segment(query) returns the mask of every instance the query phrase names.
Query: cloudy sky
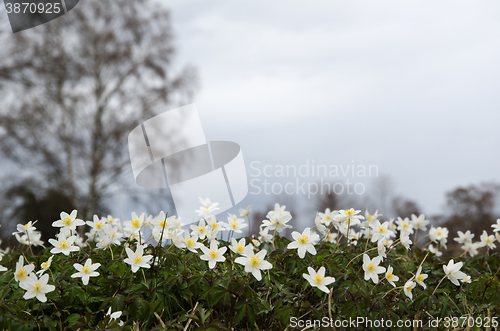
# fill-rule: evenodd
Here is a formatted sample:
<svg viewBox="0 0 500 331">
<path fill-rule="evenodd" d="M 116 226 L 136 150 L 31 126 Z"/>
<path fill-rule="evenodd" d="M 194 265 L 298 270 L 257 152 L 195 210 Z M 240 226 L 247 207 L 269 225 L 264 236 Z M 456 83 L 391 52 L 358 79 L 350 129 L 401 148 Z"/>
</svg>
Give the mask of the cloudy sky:
<svg viewBox="0 0 500 331">
<path fill-rule="evenodd" d="M 396 192 L 416 201 L 427 214 L 441 212 L 445 192 L 457 186 L 499 179 L 500 103 L 500 3 L 496 1 L 285 1 L 169 0 L 164 3 L 172 11 L 179 65 L 189 64 L 198 67 L 200 87 L 195 99 L 208 140 L 233 140 L 241 145 L 251 180 L 258 170 L 250 170 L 250 164 L 267 165 L 300 165 L 313 160 L 316 164 L 344 166 L 353 165 L 377 165 L 380 175 L 387 174 L 394 180 Z M 344 177 L 333 180 L 345 181 Z"/>
</svg>

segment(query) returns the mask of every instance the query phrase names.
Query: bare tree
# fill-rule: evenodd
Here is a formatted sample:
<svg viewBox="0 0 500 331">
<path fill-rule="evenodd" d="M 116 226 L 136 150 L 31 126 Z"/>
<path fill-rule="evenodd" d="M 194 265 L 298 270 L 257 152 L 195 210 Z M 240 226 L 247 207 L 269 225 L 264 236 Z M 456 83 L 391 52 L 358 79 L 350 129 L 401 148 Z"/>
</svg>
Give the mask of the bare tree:
<svg viewBox="0 0 500 331">
<path fill-rule="evenodd" d="M 2 96 L 0 112 L 0 151 L 11 166 L 29 171 L 16 171 L 19 181 L 34 180 L 47 192 L 56 190 L 67 196 L 82 217 L 89 218 L 102 207 L 102 202 L 115 182 L 130 166 L 127 144 L 127 134 L 142 121 L 190 99 L 196 80 L 194 70 L 187 68 L 174 75 L 171 69 L 174 52 L 169 11 L 152 0 L 86 0 L 62 17 L 41 26 L 17 34 L 1 33 L 0 91 Z M 9 30 L 5 23 L 2 28 Z"/>
</svg>

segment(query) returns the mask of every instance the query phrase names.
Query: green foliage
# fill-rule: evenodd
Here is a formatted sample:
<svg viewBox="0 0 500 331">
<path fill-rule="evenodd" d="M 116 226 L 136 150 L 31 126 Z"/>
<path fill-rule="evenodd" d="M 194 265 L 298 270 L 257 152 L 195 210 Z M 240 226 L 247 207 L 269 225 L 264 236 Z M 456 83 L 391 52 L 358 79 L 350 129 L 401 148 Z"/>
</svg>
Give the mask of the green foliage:
<svg viewBox="0 0 500 331">
<path fill-rule="evenodd" d="M 381 265 L 394 267 L 393 273 L 400 277 L 397 286 L 401 286 L 414 275 L 423 259 L 422 272 L 429 275 L 425 281 L 426 289 L 418 285 L 413 291 L 413 300 L 408 299 L 400 287 L 395 289 L 384 279 L 375 286 L 371 280 L 365 281 L 361 255 L 365 250 L 365 239 L 359 240 L 356 247 L 322 242 L 316 245 L 317 255 L 308 254 L 302 259 L 297 256 L 297 251 L 286 249 L 289 239 L 277 237 L 275 251 L 269 246 L 266 260 L 272 263 L 273 268 L 262 272 L 262 280 L 258 282 L 253 275 L 245 272 L 243 266 L 233 263 L 237 255 L 228 249 L 225 262 L 219 262 L 214 269 L 209 269 L 207 262 L 200 259 L 200 254 L 180 250 L 174 246 L 158 247 L 148 246 L 145 253 L 155 256 L 150 269 L 140 269 L 134 274 L 125 262 L 124 244 L 103 250 L 96 249 L 93 242 L 69 256 L 55 254 L 49 272 L 49 283 L 56 286 L 56 290 L 47 294 L 47 303 L 39 302 L 36 298 L 27 300 L 23 298 L 25 292 L 13 278 L 19 254 L 6 254 L 0 263 L 9 270 L 0 274 L 0 287 L 2 291 L 0 301 L 0 330 L 183 330 L 188 325 L 187 330 L 267 330 L 302 329 L 293 327 L 292 320 L 321 320 L 332 317 L 333 321 L 362 317 L 372 320 L 422 320 L 424 326 L 438 318 L 442 319 L 439 329 L 446 329 L 444 320 L 454 317 L 485 318 L 499 316 L 500 308 L 499 274 L 500 256 L 497 252 L 488 256 L 479 254 L 472 258 L 459 258 L 464 264 L 461 270 L 472 277 L 473 283 L 456 286 L 445 278 L 433 295 L 434 290 L 444 275 L 443 264 L 448 263 L 414 246 L 410 252 L 398 245 L 388 253 Z M 327 276 L 335 277 L 336 281 L 330 285 L 331 295 L 311 286 L 303 276 L 309 266 L 317 270 L 324 265 Z M 83 285 L 81 278 L 70 278 L 76 272 L 73 263 L 83 264 L 88 257 L 101 264 L 98 277 L 91 277 L 88 286 Z M 33 257 L 25 251 L 25 264 L 34 262 L 36 269 L 51 256 L 49 247 Z M 106 313 L 111 306 L 112 312 L 123 311 L 121 319 L 126 324 L 120 328 L 117 320 L 110 320 Z M 373 259 L 376 250 L 367 252 Z M 220 246 L 229 245 L 221 239 Z"/>
</svg>

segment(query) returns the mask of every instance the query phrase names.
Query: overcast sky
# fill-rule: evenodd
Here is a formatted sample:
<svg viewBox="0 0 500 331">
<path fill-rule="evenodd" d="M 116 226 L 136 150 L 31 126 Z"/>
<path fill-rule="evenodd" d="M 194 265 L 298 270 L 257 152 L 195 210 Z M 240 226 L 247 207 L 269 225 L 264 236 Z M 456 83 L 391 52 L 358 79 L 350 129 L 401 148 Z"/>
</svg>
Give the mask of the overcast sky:
<svg viewBox="0 0 500 331">
<path fill-rule="evenodd" d="M 178 54 L 176 60 L 179 65 L 191 64 L 198 68 L 201 87 L 195 98 L 208 140 L 233 140 L 241 145 L 249 174 L 257 174 L 250 169 L 251 162 L 259 161 L 261 165 L 301 165 L 310 160 L 327 165 L 377 165 L 380 174 L 390 175 L 394 181 L 396 192 L 416 201 L 429 214 L 441 212 L 445 192 L 458 186 L 500 179 L 499 129 L 500 45 L 500 3 L 496 1 L 304 1 L 276 0 L 268 1 L 169 0 L 164 2 L 171 10 Z"/>
</svg>

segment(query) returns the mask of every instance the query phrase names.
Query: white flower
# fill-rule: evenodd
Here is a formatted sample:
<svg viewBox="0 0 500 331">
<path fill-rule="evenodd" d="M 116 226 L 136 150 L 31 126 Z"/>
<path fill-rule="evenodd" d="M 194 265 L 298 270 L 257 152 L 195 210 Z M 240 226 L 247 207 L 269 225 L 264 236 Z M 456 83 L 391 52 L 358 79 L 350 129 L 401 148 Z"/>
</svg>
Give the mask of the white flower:
<svg viewBox="0 0 500 331">
<path fill-rule="evenodd" d="M 117 311 L 113 313 L 111 313 L 111 307 L 109 307 L 108 312 L 107 310 L 106 316 L 110 316 L 110 322 L 112 322 L 114 320 L 119 320 L 118 325 L 121 326 L 125 323 L 118 319 L 121 317 L 122 313 L 122 311 Z"/>
<path fill-rule="evenodd" d="M 319 212 L 318 214 L 321 223 L 327 225 L 325 226 L 329 226 L 332 222 L 336 221 L 336 217 L 338 214 L 338 212 L 336 211 L 331 212 L 329 208 L 327 208 L 324 213 Z"/>
<path fill-rule="evenodd" d="M 413 226 L 409 219 L 407 218 L 403 219 L 400 216 L 396 221 L 396 222 L 398 225 L 397 229 L 402 233 L 409 234 L 413 234 L 414 231 Z"/>
<path fill-rule="evenodd" d="M 461 231 L 457 231 L 458 237 L 454 238 L 454 241 L 458 242 L 460 244 L 471 243 L 475 235 L 470 232 L 472 231 L 468 230 L 467 230 L 465 234 Z"/>
<path fill-rule="evenodd" d="M 324 240 L 329 242 L 332 243 L 336 243 L 337 233 L 326 232 Z"/>
<path fill-rule="evenodd" d="M 494 245 L 495 239 L 496 239 L 494 235 L 492 235 L 488 236 L 487 232 L 483 230 L 483 232 L 481 236 L 480 237 L 481 241 L 481 245 L 484 247 L 485 246 L 489 247 L 491 249 L 495 249 L 496 247 L 495 243 Z"/>
<path fill-rule="evenodd" d="M 107 218 L 101 217 L 103 218 L 100 218 L 96 215 L 93 216 L 93 221 L 86 221 L 86 224 L 91 227 L 91 228 L 90 232 L 84 234 L 87 236 L 87 237 L 93 239 L 96 235 L 99 232 L 103 229 L 107 221 Z"/>
<path fill-rule="evenodd" d="M 447 228 L 443 227 L 436 227 L 438 228 L 431 227 L 431 229 L 429 231 L 429 236 L 430 240 L 434 242 L 438 242 L 439 241 L 442 245 L 443 239 L 445 244 L 449 232 Z"/>
<path fill-rule="evenodd" d="M 52 223 L 52 226 L 55 227 L 67 228 L 73 231 L 75 231 L 77 226 L 85 225 L 84 221 L 76 218 L 77 216 L 77 210 L 73 210 L 70 215 L 65 212 L 61 212 L 60 215 L 60 220 L 56 221 Z"/>
<path fill-rule="evenodd" d="M 372 227 L 373 233 L 371 238 L 371 242 L 375 242 L 380 240 L 383 239 L 388 239 L 395 236 L 395 233 L 391 230 L 389 229 L 389 225 L 390 225 L 387 221 L 381 224 L 378 220 L 376 220 L 371 223 L 370 224 L 371 229 Z"/>
<path fill-rule="evenodd" d="M 285 224 L 290 221 L 292 217 L 290 213 L 285 210 L 286 206 L 281 206 L 276 202 L 274 210 L 268 212 L 267 216 L 268 220 L 263 221 L 264 226 L 266 226 L 271 230 L 276 230 L 280 234 L 284 229 L 289 228 L 293 226 Z"/>
<path fill-rule="evenodd" d="M 461 285 L 460 284 L 457 280 L 464 279 L 468 276 L 460 270 L 463 264 L 462 262 L 456 263 L 455 264 L 453 259 L 451 259 L 448 264 L 449 265 L 443 265 L 443 269 L 446 276 L 451 282 L 457 286 Z"/>
<path fill-rule="evenodd" d="M 198 215 L 203 217 L 205 218 L 209 217 L 212 212 L 219 209 L 218 207 L 219 203 L 211 203 L 210 199 L 208 198 L 204 200 L 200 196 L 199 201 L 201 205 L 200 209 L 194 211 L 199 214 Z"/>
<path fill-rule="evenodd" d="M 433 253 L 438 257 L 440 257 L 443 253 L 440 251 L 439 251 L 437 247 L 435 248 L 431 243 L 428 247 L 428 250 Z"/>
<path fill-rule="evenodd" d="M 30 233 L 36 230 L 36 227 L 32 226 L 38 221 L 31 222 L 33 221 L 29 221 L 29 222 L 23 225 L 24 224 L 17 224 L 17 230 L 19 231 L 11 233 L 14 234 L 12 235 L 23 233 Z"/>
<path fill-rule="evenodd" d="M 185 230 L 184 241 L 185 247 L 192 252 L 197 253 L 197 249 L 203 247 L 203 244 L 202 244 L 196 241 L 199 239 L 195 236 L 191 237 L 189 234 L 189 232 L 187 229 Z"/>
<path fill-rule="evenodd" d="M 273 237 L 273 235 L 268 233 L 269 232 L 269 228 L 267 227 L 262 228 L 261 226 L 259 233 L 258 241 L 259 240 L 261 242 L 271 242 Z"/>
<path fill-rule="evenodd" d="M 71 278 L 74 278 L 81 277 L 84 285 L 88 285 L 89 279 L 90 277 L 94 277 L 99 276 L 99 273 L 95 271 L 101 265 L 100 263 L 96 263 L 92 264 L 92 262 L 90 258 L 89 259 L 88 258 L 83 266 L 82 265 L 77 263 L 73 264 L 74 267 L 78 272 L 71 275 Z"/>
<path fill-rule="evenodd" d="M 230 217 L 228 217 L 228 223 L 226 224 L 225 225 L 227 229 L 236 233 L 242 233 L 241 229 L 242 229 L 248 226 L 249 225 L 245 224 L 243 219 L 235 218 L 237 219 L 230 219 Z"/>
<path fill-rule="evenodd" d="M 251 211 L 251 207 L 250 205 L 245 209 L 239 209 L 240 217 L 243 217 L 248 216 Z"/>
<path fill-rule="evenodd" d="M 415 275 L 415 281 L 425 289 L 426 289 L 426 284 L 425 286 L 424 280 L 429 276 L 426 274 L 421 273 L 422 269 L 421 265 L 418 269 L 416 274 Z"/>
<path fill-rule="evenodd" d="M 410 244 L 411 246 L 412 242 L 409 237 L 407 233 L 403 232 L 401 232 L 400 237 L 400 241 L 403 246 L 408 250 L 410 249 Z"/>
<path fill-rule="evenodd" d="M 323 234 L 327 231 L 327 227 L 326 226 L 322 224 L 322 220 L 320 216 L 318 214 L 315 219 L 315 226 L 318 231 Z"/>
<path fill-rule="evenodd" d="M 386 271 L 385 267 L 380 267 L 379 265 L 382 259 L 380 256 L 376 257 L 372 259 L 370 259 L 368 255 L 364 253 L 363 258 L 363 268 L 365 272 L 365 274 L 364 279 L 367 280 L 371 278 L 374 283 L 377 284 L 379 280 L 378 275 L 378 274 L 383 273 Z"/>
<path fill-rule="evenodd" d="M 472 280 L 470 276 L 468 274 L 466 277 L 460 280 L 462 283 L 471 283 Z"/>
<path fill-rule="evenodd" d="M 430 222 L 430 221 L 425 219 L 425 215 L 424 214 L 420 214 L 418 217 L 414 214 L 412 214 L 411 217 L 411 222 L 414 228 L 424 231 L 427 230 L 427 226 Z"/>
<path fill-rule="evenodd" d="M 40 275 L 44 273 L 44 272 L 50 268 L 53 257 L 53 255 L 49 257 L 49 259 L 41 264 L 42 269 L 36 272 L 36 274 Z"/>
<path fill-rule="evenodd" d="M 154 257 L 151 255 L 143 255 L 144 253 L 144 245 L 139 245 L 138 243 L 136 250 L 136 252 L 133 252 L 130 248 L 126 247 L 126 252 L 128 257 L 124 260 L 124 262 L 130 265 L 132 269 L 133 274 L 134 273 L 140 268 L 150 268 L 150 265 L 147 263 Z"/>
<path fill-rule="evenodd" d="M 399 277 L 393 274 L 393 268 L 392 266 L 388 266 L 387 271 L 385 277 L 390 284 L 394 287 L 396 287 L 395 282 L 399 280 Z"/>
<path fill-rule="evenodd" d="M 194 225 L 189 226 L 192 230 L 191 234 L 192 236 L 196 236 L 203 240 L 207 235 L 209 230 L 204 219 L 201 219 L 199 222 L 198 226 Z"/>
<path fill-rule="evenodd" d="M 20 237 L 18 233 L 14 234 L 19 243 L 26 245 L 40 246 L 44 247 L 43 242 L 41 239 L 41 232 L 37 231 L 32 230 L 34 231 L 29 232 L 31 231 L 26 232 L 21 236 Z"/>
<path fill-rule="evenodd" d="M 139 232 L 144 225 L 145 219 L 145 213 L 143 213 L 139 216 L 134 212 L 131 213 L 132 219 L 131 221 L 125 221 L 124 224 L 125 227 L 124 230 L 127 234 L 134 236 L 138 236 Z"/>
<path fill-rule="evenodd" d="M 235 238 L 231 238 L 231 244 L 229 247 L 234 253 L 238 253 L 242 255 L 244 255 L 245 251 L 245 247 L 246 243 L 245 238 L 241 238 L 239 242 L 237 242 Z"/>
<path fill-rule="evenodd" d="M 45 294 L 51 292 L 55 290 L 55 286 L 46 284 L 48 283 L 49 276 L 50 275 L 46 274 L 40 277 L 40 279 L 32 272 L 27 279 L 19 284 L 19 286 L 27 291 L 24 295 L 23 298 L 27 300 L 35 297 L 42 302 L 46 302 L 47 299 Z"/>
<path fill-rule="evenodd" d="M 200 256 L 201 260 L 208 261 L 210 270 L 214 268 L 217 262 L 223 262 L 227 259 L 222 255 L 226 252 L 227 248 L 228 247 L 223 247 L 219 249 L 217 241 L 213 240 L 210 244 L 210 249 L 204 246 L 203 245 L 200 249 L 204 252 L 204 255 Z"/>
<path fill-rule="evenodd" d="M 81 249 L 77 246 L 72 246 L 76 239 L 76 236 L 71 236 L 66 239 L 55 240 L 53 239 L 49 239 L 49 243 L 50 243 L 55 247 L 49 251 L 53 254 L 61 253 L 61 251 L 64 255 L 68 256 L 70 252 L 75 252 L 80 250 Z"/>
<path fill-rule="evenodd" d="M 378 253 L 381 258 L 386 258 L 386 248 L 384 244 L 384 239 L 382 239 L 378 241 L 377 244 Z"/>
<path fill-rule="evenodd" d="M 496 232 L 500 231 L 500 219 L 497 219 L 497 224 L 492 224 L 491 227 L 493 227 L 494 230 L 492 231 Z"/>
<path fill-rule="evenodd" d="M 34 264 L 31 264 L 24 266 L 24 259 L 22 255 L 19 258 L 18 262 L 16 264 L 16 269 L 14 275 L 16 281 L 21 283 L 27 280 L 28 279 L 28 275 L 33 271 L 35 267 Z"/>
<path fill-rule="evenodd" d="M 311 255 L 316 255 L 316 251 L 314 247 L 314 243 L 315 245 L 319 239 L 319 235 L 311 231 L 309 227 L 304 229 L 302 234 L 296 231 L 292 232 L 292 236 L 295 241 L 288 244 L 287 249 L 298 249 L 298 254 L 300 258 L 304 258 L 307 250 Z"/>
<path fill-rule="evenodd" d="M 411 280 L 414 278 L 412 278 L 405 283 L 404 287 L 404 291 L 405 295 L 411 299 L 411 301 L 413 296 L 412 294 L 412 290 L 415 288 L 416 284 L 416 283 Z"/>
<path fill-rule="evenodd" d="M 481 243 L 479 242 L 474 243 L 468 242 L 466 242 L 461 248 L 472 257 L 478 254 L 478 253 L 477 249 L 481 247 Z"/>
<path fill-rule="evenodd" d="M 356 215 L 362 211 L 360 210 L 354 210 L 352 207 L 351 209 L 345 210 L 340 210 L 338 216 L 335 217 L 341 222 L 345 222 L 346 224 L 351 226 L 360 224 L 362 222 L 359 220 L 364 219 L 364 216 L 360 215 Z"/>
<path fill-rule="evenodd" d="M 309 282 L 311 286 L 316 287 L 317 287 L 322 291 L 329 294 L 330 290 L 326 286 L 336 281 L 334 277 L 325 277 L 325 267 L 321 267 L 317 273 L 313 268 L 309 267 L 308 266 L 308 270 L 309 274 L 303 274 L 303 277 Z"/>
<path fill-rule="evenodd" d="M 6 271 L 9 270 L 5 267 L 0 265 L 0 272 Z"/>
<path fill-rule="evenodd" d="M 245 272 L 251 272 L 256 279 L 260 281 L 262 278 L 260 270 L 265 270 L 273 268 L 270 262 L 264 260 L 266 253 L 267 255 L 267 250 L 264 249 L 259 252 L 255 254 L 251 245 L 248 245 L 245 249 L 244 256 L 236 258 L 235 262 L 244 266 L 245 268 Z"/>
</svg>

